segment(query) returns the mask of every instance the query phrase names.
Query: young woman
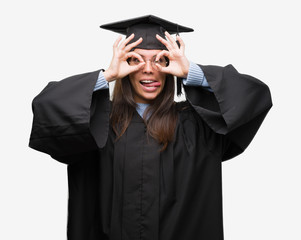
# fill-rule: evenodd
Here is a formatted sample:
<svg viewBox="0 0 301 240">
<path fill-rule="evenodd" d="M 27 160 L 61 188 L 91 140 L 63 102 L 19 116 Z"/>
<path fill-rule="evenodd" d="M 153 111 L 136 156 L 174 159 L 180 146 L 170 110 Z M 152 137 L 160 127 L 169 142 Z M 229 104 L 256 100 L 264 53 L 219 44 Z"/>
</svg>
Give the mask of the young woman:
<svg viewBox="0 0 301 240">
<path fill-rule="evenodd" d="M 106 71 L 99 71 L 73 76 L 58 82 L 50 82 L 46 87 L 33 101 L 34 120 L 30 141 L 30 147 L 48 154 L 53 158 L 68 165 L 69 199 L 68 212 L 68 239 L 77 240 L 123 239 L 168 240 L 198 239 L 223 240 L 221 163 L 242 153 L 250 143 L 272 105 L 269 89 L 265 84 L 251 76 L 238 73 L 231 64 L 225 67 L 198 65 L 189 61 L 185 55 L 185 44 L 179 36 L 174 39 L 168 32 L 178 32 L 183 27 L 153 16 L 146 16 L 141 18 L 110 24 L 109 28 L 120 31 L 125 29 L 127 37 L 122 41 L 120 37 L 114 42 L 112 62 Z M 187 101 L 179 103 L 174 103 L 174 77 L 182 79 L 184 85 Z M 112 101 L 109 100 L 108 82 L 116 81 Z"/>
</svg>

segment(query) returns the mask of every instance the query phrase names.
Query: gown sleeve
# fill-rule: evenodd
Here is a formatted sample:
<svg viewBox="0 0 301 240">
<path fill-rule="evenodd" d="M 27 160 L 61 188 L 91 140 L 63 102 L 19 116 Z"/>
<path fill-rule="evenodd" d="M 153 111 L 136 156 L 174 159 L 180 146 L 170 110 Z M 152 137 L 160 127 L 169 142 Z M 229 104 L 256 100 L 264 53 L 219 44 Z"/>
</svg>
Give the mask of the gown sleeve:
<svg viewBox="0 0 301 240">
<path fill-rule="evenodd" d="M 184 86 L 187 99 L 196 112 L 209 127 L 223 139 L 225 147 L 222 156 L 222 161 L 230 159 L 240 154 L 245 150 L 252 140 L 272 105 L 271 95 L 268 86 L 259 80 L 251 76 L 239 73 L 231 64 L 225 67 L 213 66 L 205 66 L 199 65 L 203 71 L 208 82 L 213 92 L 207 91 L 201 87 Z"/>
<path fill-rule="evenodd" d="M 104 147 L 106 143 L 109 129 L 109 114 L 110 108 L 109 93 L 108 89 L 93 91 L 100 71 L 98 71 L 73 76 L 56 82 L 51 82 L 32 100 L 33 121 L 29 144 L 29 147 L 48 154 L 55 159 L 62 162 L 67 163 L 76 157 Z"/>
</svg>

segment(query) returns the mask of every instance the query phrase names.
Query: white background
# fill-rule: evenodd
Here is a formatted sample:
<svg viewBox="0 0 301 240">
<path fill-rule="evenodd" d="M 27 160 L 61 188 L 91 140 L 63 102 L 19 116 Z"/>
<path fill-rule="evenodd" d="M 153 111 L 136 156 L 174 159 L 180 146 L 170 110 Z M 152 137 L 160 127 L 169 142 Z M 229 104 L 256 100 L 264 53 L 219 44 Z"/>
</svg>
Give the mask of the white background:
<svg viewBox="0 0 301 240">
<path fill-rule="evenodd" d="M 67 205 L 67 183 L 66 166 L 53 160 L 48 155 L 29 149 L 28 144 L 32 121 L 31 101 L 49 81 L 59 80 L 72 75 L 108 67 L 111 57 L 111 46 L 118 35 L 98 27 L 102 24 L 149 14 L 153 14 L 195 29 L 195 33 L 181 34 L 187 46 L 186 53 L 191 61 L 202 64 L 226 65 L 230 63 L 240 72 L 255 76 L 269 85 L 272 93 L 274 105 L 253 142 L 244 154 L 223 164 L 224 231 L 226 240 L 255 240 L 277 239 L 301 240 L 301 215 L 300 136 L 300 46 L 300 8 L 296 1 L 258 0 L 249 1 L 235 0 L 219 1 L 215 0 L 201 1 L 100 1 L 54 0 L 40 1 L 36 0 L 18 1 L 12 0 L 6 3 L 2 2 L 0 7 L 1 41 L 0 47 L 1 95 L 0 107 L 1 115 L 0 218 L 0 239 L 7 240 L 23 239 L 40 240 L 66 239 Z"/>
</svg>

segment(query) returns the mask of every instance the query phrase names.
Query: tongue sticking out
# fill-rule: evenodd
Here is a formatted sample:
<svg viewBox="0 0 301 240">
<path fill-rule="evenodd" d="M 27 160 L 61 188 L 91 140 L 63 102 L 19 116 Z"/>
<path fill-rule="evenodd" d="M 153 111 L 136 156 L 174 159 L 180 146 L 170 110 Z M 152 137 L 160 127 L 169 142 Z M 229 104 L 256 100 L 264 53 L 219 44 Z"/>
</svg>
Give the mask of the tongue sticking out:
<svg viewBox="0 0 301 240">
<path fill-rule="evenodd" d="M 148 87 L 158 87 L 162 84 L 159 82 L 153 82 L 149 83 L 143 83 L 142 82 L 143 86 Z"/>
</svg>

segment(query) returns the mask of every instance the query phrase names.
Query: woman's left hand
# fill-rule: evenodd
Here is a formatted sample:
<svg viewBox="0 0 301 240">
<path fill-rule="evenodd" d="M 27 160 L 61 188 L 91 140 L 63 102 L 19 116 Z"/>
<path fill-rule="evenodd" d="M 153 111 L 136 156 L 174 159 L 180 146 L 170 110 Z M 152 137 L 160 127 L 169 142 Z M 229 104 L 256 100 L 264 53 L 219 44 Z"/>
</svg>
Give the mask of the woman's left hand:
<svg viewBox="0 0 301 240">
<path fill-rule="evenodd" d="M 190 63 L 189 62 L 185 55 L 184 50 L 185 52 L 185 46 L 184 41 L 179 37 L 181 36 L 176 36 L 176 38 L 180 44 L 180 48 L 175 40 L 166 30 L 165 35 L 167 38 L 167 40 L 163 38 L 158 35 L 156 35 L 156 37 L 161 43 L 165 45 L 168 50 L 169 51 L 163 50 L 157 55 L 156 60 L 157 61 L 158 60 L 163 56 L 167 57 L 169 60 L 169 64 L 167 67 L 163 67 L 158 64 L 155 65 L 157 66 L 159 71 L 176 76 L 176 77 L 187 78 Z"/>
</svg>

